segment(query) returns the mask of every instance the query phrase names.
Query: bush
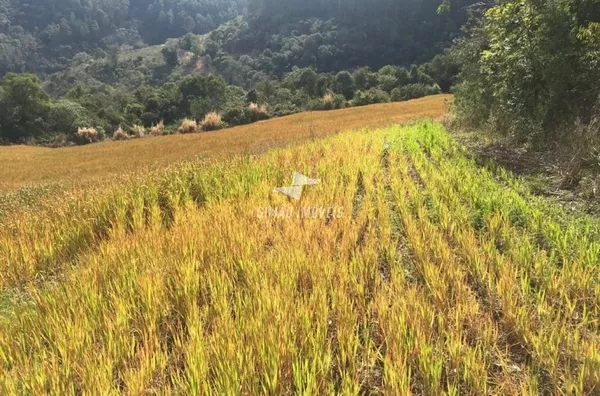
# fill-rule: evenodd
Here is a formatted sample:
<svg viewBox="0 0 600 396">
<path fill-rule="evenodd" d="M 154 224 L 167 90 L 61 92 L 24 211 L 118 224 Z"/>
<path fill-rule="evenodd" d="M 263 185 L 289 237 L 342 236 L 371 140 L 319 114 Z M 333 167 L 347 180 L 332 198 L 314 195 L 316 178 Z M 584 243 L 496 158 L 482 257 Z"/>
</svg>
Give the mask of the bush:
<svg viewBox="0 0 600 396">
<path fill-rule="evenodd" d="M 211 112 L 206 115 L 204 119 L 201 123 L 201 129 L 204 131 L 212 131 L 222 129 L 225 125 L 221 117 L 217 112 Z"/>
<path fill-rule="evenodd" d="M 346 101 L 344 96 L 340 94 L 334 95 L 336 94 L 327 93 L 320 99 L 312 99 L 308 104 L 308 109 L 317 111 L 320 110 L 327 110 L 340 109 L 346 107 Z"/>
<path fill-rule="evenodd" d="M 117 131 L 114 132 L 112 139 L 116 141 L 118 141 L 129 140 L 129 136 L 122 128 L 118 128 Z"/>
<path fill-rule="evenodd" d="M 283 103 L 278 103 L 274 105 L 271 111 L 273 116 L 283 116 L 297 113 L 301 111 L 301 108 L 300 108 L 293 103 L 285 102 Z"/>
<path fill-rule="evenodd" d="M 373 88 L 367 91 L 357 91 L 354 96 L 352 101 L 355 106 L 362 106 L 371 104 L 382 103 L 390 102 L 390 95 L 386 92 L 380 89 Z"/>
<path fill-rule="evenodd" d="M 49 111 L 48 120 L 50 130 L 55 133 L 63 133 L 72 136 L 76 134 L 79 127 L 92 124 L 93 126 L 93 121 L 85 108 L 78 103 L 70 101 L 66 99 L 61 99 L 56 102 L 51 104 Z"/>
<path fill-rule="evenodd" d="M 158 124 L 152 126 L 150 130 L 150 136 L 158 136 L 162 135 L 165 128 L 164 121 L 161 120 Z"/>
<path fill-rule="evenodd" d="M 182 121 L 177 130 L 177 133 L 186 134 L 191 133 L 195 133 L 199 131 L 198 123 L 194 120 L 186 118 Z"/>
<path fill-rule="evenodd" d="M 146 136 L 146 131 L 144 127 L 139 125 L 134 125 L 132 129 L 133 133 L 136 138 L 142 138 Z"/>
<path fill-rule="evenodd" d="M 329 97 L 327 103 L 324 98 L 324 101 L 327 105 L 328 109 L 341 109 L 345 107 L 346 107 L 346 100 L 344 96 L 342 95 L 332 95 L 332 99 L 329 103 Z"/>
<path fill-rule="evenodd" d="M 223 115 L 221 119 L 229 125 L 235 126 L 249 124 L 254 121 L 253 117 L 254 113 L 247 108 L 241 109 L 243 108 L 234 108 L 228 109 Z"/>
<path fill-rule="evenodd" d="M 433 85 L 427 85 L 420 83 L 415 84 L 411 84 L 392 90 L 392 101 L 403 101 L 422 97 L 441 93 L 441 89 L 437 84 Z"/>
<path fill-rule="evenodd" d="M 68 135 L 63 133 L 59 133 L 52 135 L 48 141 L 46 143 L 47 146 L 55 148 L 68 146 L 70 142 L 69 140 L 70 140 Z"/>
<path fill-rule="evenodd" d="M 99 136 L 98 131 L 94 128 L 78 128 L 75 138 L 76 143 L 82 145 L 91 143 L 99 141 Z"/>
<path fill-rule="evenodd" d="M 265 120 L 269 118 L 268 114 L 268 110 L 266 106 L 264 105 L 259 105 L 256 103 L 251 103 L 248 107 L 248 109 L 251 115 L 252 122 L 258 121 L 261 120 Z"/>
<path fill-rule="evenodd" d="M 322 99 L 314 98 L 309 101 L 306 106 L 306 109 L 312 111 L 316 111 L 325 110 L 324 105 Z"/>
</svg>

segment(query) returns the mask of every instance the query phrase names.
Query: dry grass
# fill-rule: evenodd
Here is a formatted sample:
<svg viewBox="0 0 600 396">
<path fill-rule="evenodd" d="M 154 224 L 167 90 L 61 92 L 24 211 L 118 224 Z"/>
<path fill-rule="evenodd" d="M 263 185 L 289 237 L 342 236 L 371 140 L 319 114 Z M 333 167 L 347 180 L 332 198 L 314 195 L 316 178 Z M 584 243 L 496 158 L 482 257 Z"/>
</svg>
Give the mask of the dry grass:
<svg viewBox="0 0 600 396">
<path fill-rule="evenodd" d="M 87 144 L 95 142 L 98 140 L 98 133 L 96 129 L 94 128 L 78 128 L 77 135 L 77 140 L 78 140 L 80 144 Z"/>
<path fill-rule="evenodd" d="M 116 141 L 120 141 L 129 140 L 130 137 L 129 136 L 122 128 L 118 128 L 114 133 L 112 139 Z"/>
<path fill-rule="evenodd" d="M 184 134 L 195 133 L 199 131 L 199 127 L 197 122 L 194 120 L 188 119 L 184 119 L 179 126 L 177 130 L 177 133 Z"/>
<path fill-rule="evenodd" d="M 221 115 L 215 112 L 209 112 L 202 121 L 200 125 L 203 131 L 213 131 L 218 130 L 223 128 L 224 126 Z"/>
<path fill-rule="evenodd" d="M 138 125 L 134 125 L 133 130 L 134 136 L 137 138 L 142 138 L 146 137 L 146 129 L 142 126 Z"/>
<path fill-rule="evenodd" d="M 600 386 L 600 225 L 597 220 L 568 214 L 531 194 L 510 173 L 479 168 L 437 123 L 425 122 L 409 126 L 346 133 L 255 156 L 209 164 L 194 162 L 159 175 L 146 176 L 92 197 L 44 212 L 26 212 L 0 235 L 0 294 L 7 301 L 0 317 L 0 394 L 344 394 L 437 395 L 596 394 Z M 288 185 L 293 170 L 322 179 L 322 183 L 305 189 L 300 203 L 271 192 L 275 186 Z M 304 208 L 325 208 L 309 213 Z M 268 211 L 266 207 L 291 209 Z"/>
<path fill-rule="evenodd" d="M 160 121 L 158 124 L 154 125 L 150 128 L 150 136 L 152 136 L 156 137 L 161 136 L 164 130 L 165 126 L 163 121 Z"/>
<path fill-rule="evenodd" d="M 116 176 L 147 169 L 159 169 L 175 162 L 201 157 L 217 158 L 234 154 L 259 152 L 269 148 L 336 133 L 345 130 L 386 126 L 426 117 L 431 118 L 439 117 L 447 112 L 447 101 L 452 97 L 448 95 L 437 95 L 407 102 L 391 103 L 346 109 L 324 113 L 320 112 L 303 113 L 216 132 L 207 132 L 200 135 L 195 134 L 168 136 L 152 139 L 136 139 L 123 144 L 102 143 L 81 147 L 59 148 L 55 149 L 25 146 L 0 147 L 0 191 L 11 191 L 30 184 L 58 183 L 68 186 L 105 178 L 110 180 Z M 161 134 L 164 127 L 159 125 L 152 128 L 150 135 Z"/>
<path fill-rule="evenodd" d="M 253 112 L 258 116 L 266 116 L 268 112 L 268 110 L 266 106 L 264 105 L 259 105 L 256 103 L 250 103 L 249 107 L 248 105 L 249 110 Z"/>
</svg>

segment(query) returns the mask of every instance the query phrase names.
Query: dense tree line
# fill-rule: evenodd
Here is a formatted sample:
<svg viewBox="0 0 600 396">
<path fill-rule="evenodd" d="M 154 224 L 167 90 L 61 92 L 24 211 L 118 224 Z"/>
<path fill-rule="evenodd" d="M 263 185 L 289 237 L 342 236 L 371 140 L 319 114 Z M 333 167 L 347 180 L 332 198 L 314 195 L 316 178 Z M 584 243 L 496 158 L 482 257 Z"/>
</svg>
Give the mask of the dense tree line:
<svg viewBox="0 0 600 396">
<path fill-rule="evenodd" d="M 340 71 L 362 66 L 378 69 L 388 64 L 408 66 L 429 61 L 452 43 L 453 39 L 460 35 L 461 27 L 466 20 L 466 7 L 475 1 L 463 1 L 457 6 L 449 7 L 448 12 L 438 14 L 439 0 L 412 0 L 408 1 L 380 0 L 369 1 L 299 0 L 250 0 L 248 5 L 249 15 L 229 22 L 212 32 L 206 43 L 206 53 L 217 68 L 225 73 L 228 80 L 237 83 L 255 80 L 256 71 L 280 76 L 295 67 L 314 67 L 319 71 Z"/>
<path fill-rule="evenodd" d="M 76 85 L 59 99 L 53 99 L 47 94 L 38 78 L 30 74 L 7 74 L 0 83 L 0 143 L 41 143 L 59 145 L 77 142 L 77 133 L 80 128 L 95 128 L 101 136 L 111 136 L 114 131 L 121 129 L 132 134 L 141 126 L 148 127 L 161 123 L 168 124 L 165 133 L 172 132 L 180 121 L 187 118 L 201 121 L 209 112 L 221 113 L 224 122 L 229 125 L 238 125 L 258 121 L 257 113 L 249 110 L 254 106 L 261 106 L 260 117 L 279 116 L 307 110 L 328 110 L 346 107 L 405 100 L 442 92 L 433 78 L 423 71 L 427 68 L 414 66 L 409 69 L 388 65 L 377 71 L 364 67 L 351 72 L 319 73 L 312 68 L 297 68 L 280 78 L 266 78 L 257 83 L 253 89 L 247 90 L 235 85 L 228 85 L 222 77 L 214 74 L 192 74 L 156 87 L 145 84 L 132 91 L 120 90 L 105 84 L 96 86 Z"/>
<path fill-rule="evenodd" d="M 559 141 L 564 143 L 575 137 L 576 125 L 582 126 L 591 125 L 594 130 L 588 131 L 596 141 L 600 140 L 600 131 L 593 118 L 600 120 L 600 1 L 596 0 L 513 0 L 494 3 L 488 8 L 480 10 L 470 26 L 469 36 L 459 41 L 452 51 L 461 66 L 460 83 L 456 90 L 455 110 L 461 123 L 474 128 L 483 128 L 515 136 L 540 144 L 547 145 Z"/>
<path fill-rule="evenodd" d="M 92 0 L 68 2 L 60 0 L 0 0 L 0 75 L 6 74 L 0 85 L 0 139 L 4 142 L 36 142 L 57 144 L 74 141 L 77 129 L 91 127 L 108 136 L 120 127 L 131 132 L 140 126 L 148 127 L 164 121 L 167 132 L 183 118 L 200 120 L 210 112 L 219 112 L 226 123 L 233 125 L 256 121 L 255 113 L 248 111 L 249 106 L 260 106 L 262 116 L 278 116 L 305 110 L 322 110 L 409 99 L 448 90 L 454 81 L 456 65 L 451 55 L 440 53 L 458 33 L 466 12 L 460 7 L 445 14 L 437 14 L 438 1 L 416 0 L 401 2 L 386 0 L 341 2 L 337 1 L 175 0 Z M 175 37 L 161 47 L 148 47 L 149 44 L 161 44 L 169 37 Z M 38 76 L 11 73 L 36 72 Z M 197 35 L 211 31 L 207 38 Z M 28 97 L 18 92 L 30 92 Z"/>
<path fill-rule="evenodd" d="M 81 52 L 91 53 L 99 49 L 106 51 L 125 44 L 139 46 L 164 42 L 167 38 L 180 36 L 188 32 L 203 34 L 210 31 L 226 21 L 242 13 L 244 8 L 244 0 L 96 0 L 76 1 L 54 0 L 0 0 L 0 75 L 9 72 L 42 72 L 55 71 L 65 67 L 71 57 Z"/>
</svg>

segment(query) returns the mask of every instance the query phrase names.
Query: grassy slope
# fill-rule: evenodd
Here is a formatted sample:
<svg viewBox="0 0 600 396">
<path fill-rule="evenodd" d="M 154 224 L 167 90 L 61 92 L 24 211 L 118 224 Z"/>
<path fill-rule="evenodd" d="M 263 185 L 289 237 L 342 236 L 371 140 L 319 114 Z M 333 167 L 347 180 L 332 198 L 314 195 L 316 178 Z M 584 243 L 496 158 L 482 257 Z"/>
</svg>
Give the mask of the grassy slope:
<svg viewBox="0 0 600 396">
<path fill-rule="evenodd" d="M 103 197 L 86 200 L 61 212 L 26 214 L 0 237 L 0 294 L 12 296 L 0 322 L 0 393 L 50 393 L 303 394 L 595 394 L 600 387 L 600 337 L 598 320 L 600 303 L 600 223 L 591 219 L 572 216 L 532 195 L 508 173 L 478 168 L 437 124 L 422 123 L 408 127 L 346 133 L 249 158 L 225 160 L 213 165 L 189 164 L 155 179 L 149 177 L 118 188 Z M 260 217 L 258 207 L 342 207 L 340 218 Z M 322 179 L 322 184 L 306 188 L 301 203 L 291 202 L 271 190 L 288 183 L 293 170 Z"/>
<path fill-rule="evenodd" d="M 195 135 L 182 135 L 153 138 L 124 142 L 107 142 L 88 146 L 54 149 L 22 146 L 0 147 L 0 191 L 11 191 L 30 184 L 48 183 L 75 184 L 100 178 L 108 178 L 150 168 L 160 168 L 175 162 L 194 158 L 198 156 L 211 157 L 260 151 L 269 148 L 347 130 L 368 127 L 378 127 L 426 117 L 438 118 L 446 112 L 449 95 L 439 95 L 406 102 L 384 104 L 326 112 L 312 112 L 299 114 L 217 132 L 212 132 Z"/>
</svg>

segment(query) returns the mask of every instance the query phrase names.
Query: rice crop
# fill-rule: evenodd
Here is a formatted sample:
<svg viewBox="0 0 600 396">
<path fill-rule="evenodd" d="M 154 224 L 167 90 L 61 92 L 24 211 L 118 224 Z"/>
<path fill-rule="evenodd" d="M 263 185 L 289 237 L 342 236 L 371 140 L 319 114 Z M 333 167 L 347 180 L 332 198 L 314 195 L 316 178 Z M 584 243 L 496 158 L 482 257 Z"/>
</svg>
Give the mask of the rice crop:
<svg viewBox="0 0 600 396">
<path fill-rule="evenodd" d="M 438 123 L 423 121 L 411 125 L 348 132 L 257 155 L 248 155 L 214 163 L 192 162 L 155 174 L 148 174 L 82 199 L 42 210 L 16 213 L 0 234 L 0 393 L 5 394 L 306 394 L 597 394 L 600 390 L 600 338 L 598 317 L 600 304 L 600 224 L 597 219 L 570 213 L 531 194 L 517 178 L 500 168 L 478 166 Z M 288 186 L 295 171 L 322 182 L 303 188 L 300 202 L 273 191 L 275 187 Z"/>
</svg>

